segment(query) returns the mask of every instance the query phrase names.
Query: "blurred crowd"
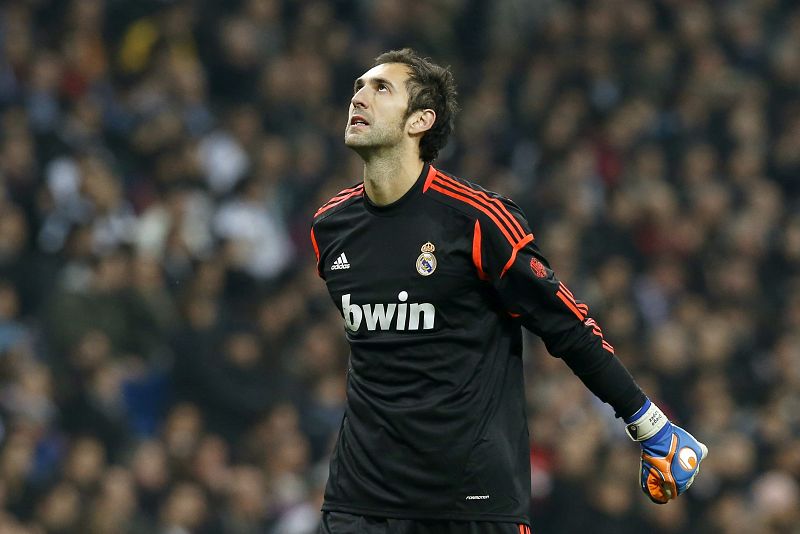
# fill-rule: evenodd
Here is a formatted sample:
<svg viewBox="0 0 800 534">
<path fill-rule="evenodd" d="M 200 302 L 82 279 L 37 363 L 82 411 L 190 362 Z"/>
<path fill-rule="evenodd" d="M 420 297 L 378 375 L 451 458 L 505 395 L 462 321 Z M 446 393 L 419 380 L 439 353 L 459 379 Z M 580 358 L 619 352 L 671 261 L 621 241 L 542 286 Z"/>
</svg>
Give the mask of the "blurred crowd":
<svg viewBox="0 0 800 534">
<path fill-rule="evenodd" d="M 337 191 L 360 181 L 361 165 L 341 144 L 352 83 L 383 50 L 409 45 L 455 71 L 463 110 L 438 166 L 511 197 L 526 211 L 539 245 L 558 273 L 584 301 L 642 387 L 672 418 L 710 446 L 711 452 L 689 494 L 664 507 L 652 505 L 638 489 L 638 448 L 624 435 L 621 422 L 531 335 L 525 354 L 530 417 L 534 533 L 800 533 L 800 6 L 792 0 L 234 0 L 0 0 L 0 532 L 11 534 L 308 534 L 316 530 L 329 452 L 343 413 L 348 352 L 339 315 L 316 274 L 307 232 L 314 210 Z"/>
</svg>

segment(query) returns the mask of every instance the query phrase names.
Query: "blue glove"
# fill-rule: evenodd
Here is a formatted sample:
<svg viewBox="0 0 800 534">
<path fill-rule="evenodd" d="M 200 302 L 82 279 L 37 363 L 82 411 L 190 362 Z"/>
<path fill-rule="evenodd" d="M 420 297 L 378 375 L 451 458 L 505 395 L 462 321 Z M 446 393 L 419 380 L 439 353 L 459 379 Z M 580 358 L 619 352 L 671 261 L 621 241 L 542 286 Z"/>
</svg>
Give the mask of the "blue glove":
<svg viewBox="0 0 800 534">
<path fill-rule="evenodd" d="M 640 481 L 642 489 L 651 500 L 658 504 L 664 504 L 682 494 L 690 487 L 699 471 L 700 463 L 708 455 L 708 448 L 683 429 L 670 422 L 657 406 L 648 399 L 644 405 L 632 416 L 626 420 L 626 430 L 631 439 L 640 443 L 642 450 L 640 468 Z"/>
</svg>

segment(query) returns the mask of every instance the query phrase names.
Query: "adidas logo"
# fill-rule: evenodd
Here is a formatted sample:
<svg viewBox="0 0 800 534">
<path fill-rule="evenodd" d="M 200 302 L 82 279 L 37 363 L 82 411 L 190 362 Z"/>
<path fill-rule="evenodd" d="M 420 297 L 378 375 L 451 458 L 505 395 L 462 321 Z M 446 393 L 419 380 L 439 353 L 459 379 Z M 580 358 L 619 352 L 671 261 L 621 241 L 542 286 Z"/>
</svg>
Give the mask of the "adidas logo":
<svg viewBox="0 0 800 534">
<path fill-rule="evenodd" d="M 336 270 L 349 269 L 350 265 L 343 251 L 339 256 L 334 262 L 331 267 L 331 270 Z"/>
</svg>

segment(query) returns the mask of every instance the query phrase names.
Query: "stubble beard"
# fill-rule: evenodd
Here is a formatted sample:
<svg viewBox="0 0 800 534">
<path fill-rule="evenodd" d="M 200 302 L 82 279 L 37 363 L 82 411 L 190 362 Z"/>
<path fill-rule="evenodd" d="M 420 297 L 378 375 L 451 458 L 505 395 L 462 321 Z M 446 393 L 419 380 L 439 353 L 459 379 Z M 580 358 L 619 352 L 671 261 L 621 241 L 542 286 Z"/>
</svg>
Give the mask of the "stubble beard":
<svg viewBox="0 0 800 534">
<path fill-rule="evenodd" d="M 402 141 L 403 129 L 405 125 L 405 117 L 401 122 L 391 127 L 376 127 L 372 125 L 368 126 L 368 131 L 355 134 L 349 134 L 349 124 L 345 130 L 344 141 L 345 145 L 360 155 L 365 160 L 369 159 L 375 155 L 399 145 Z"/>
</svg>

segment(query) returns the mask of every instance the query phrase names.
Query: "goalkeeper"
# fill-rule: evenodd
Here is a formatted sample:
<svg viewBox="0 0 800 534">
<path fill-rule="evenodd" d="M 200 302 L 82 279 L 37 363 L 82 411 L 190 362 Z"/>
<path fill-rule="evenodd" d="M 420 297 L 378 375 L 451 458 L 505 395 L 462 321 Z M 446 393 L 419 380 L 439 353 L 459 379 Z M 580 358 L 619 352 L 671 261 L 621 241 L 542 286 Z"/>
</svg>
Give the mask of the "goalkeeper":
<svg viewBox="0 0 800 534">
<path fill-rule="evenodd" d="M 351 350 L 347 381 L 347 406 L 331 461 L 320 533 L 414 533 L 529 534 L 530 472 L 529 445 L 522 367 L 522 326 L 539 335 L 552 355 L 560 357 L 596 396 L 612 406 L 632 439 L 641 444 L 641 488 L 652 501 L 663 504 L 688 490 L 708 449 L 669 419 L 642 391 L 618 359 L 589 310 L 555 274 L 537 246 L 524 214 L 512 201 L 431 165 L 452 129 L 456 105 L 452 73 L 407 49 L 381 54 L 371 68 L 355 81 L 345 129 L 345 143 L 364 160 L 363 181 L 341 191 L 320 207 L 313 220 L 311 235 L 318 271 L 343 318 L 345 334 Z"/>
</svg>

